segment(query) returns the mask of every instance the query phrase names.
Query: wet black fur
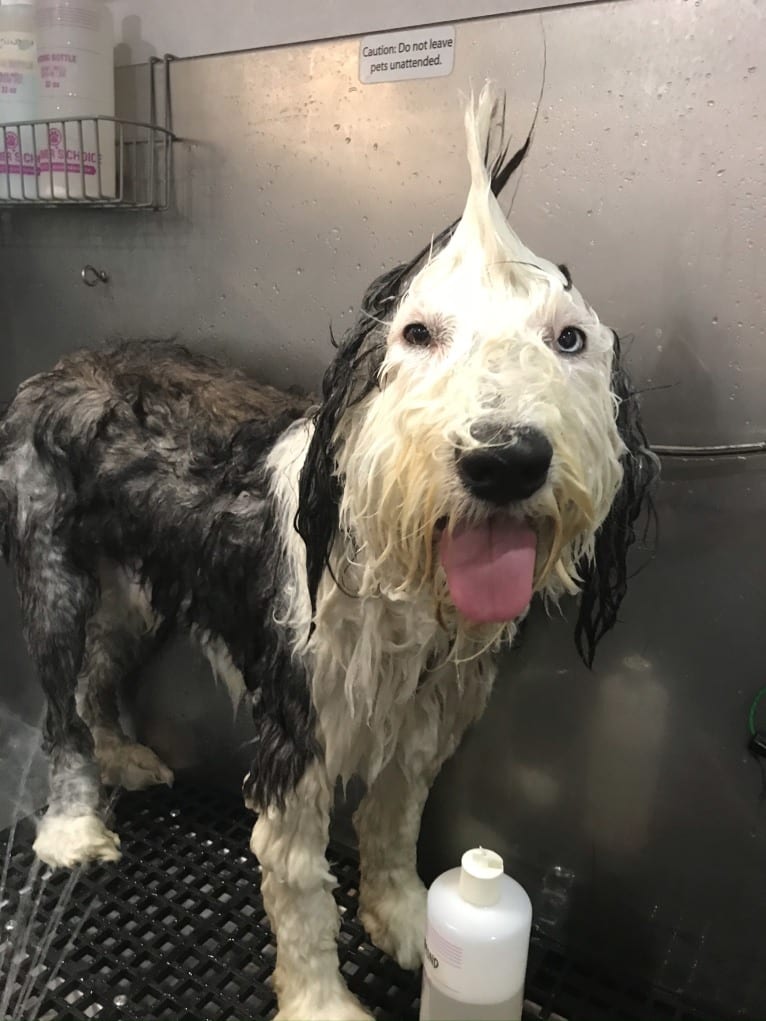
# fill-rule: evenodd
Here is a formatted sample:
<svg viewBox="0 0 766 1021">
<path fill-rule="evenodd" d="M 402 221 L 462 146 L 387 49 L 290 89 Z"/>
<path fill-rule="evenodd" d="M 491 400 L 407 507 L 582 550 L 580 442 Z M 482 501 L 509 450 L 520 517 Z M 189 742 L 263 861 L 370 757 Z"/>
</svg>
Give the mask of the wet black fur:
<svg viewBox="0 0 766 1021">
<path fill-rule="evenodd" d="M 616 624 L 621 604 L 627 591 L 628 573 L 628 554 L 637 537 L 638 522 L 643 518 L 649 523 L 654 516 L 652 493 L 659 472 L 657 458 L 652 454 L 641 422 L 637 397 L 624 366 L 619 336 L 615 332 L 611 388 L 620 400 L 617 421 L 618 430 L 627 449 L 622 460 L 623 480 L 609 513 L 596 535 L 594 560 L 581 564 L 580 571 L 583 581 L 575 630 L 575 644 L 585 664 L 592 667 L 598 642 Z"/>
<path fill-rule="evenodd" d="M 135 567 L 151 588 L 153 609 L 168 622 L 199 627 L 223 639 L 254 697 L 256 737 L 248 796 L 256 805 L 278 802 L 292 789 L 316 751 L 314 717 L 306 676 L 290 655 L 283 631 L 272 620 L 280 605 L 283 573 L 278 532 L 263 462 L 278 436 L 295 419 L 304 416 L 309 401 L 260 386 L 208 359 L 169 344 L 133 343 L 105 351 L 78 354 L 23 385 L 0 427 L 0 492 L 7 551 L 15 569 L 28 643 L 48 699 L 46 737 L 56 775 L 56 756 L 91 757 L 93 740 L 75 711 L 74 684 L 82 662 L 85 624 L 97 597 L 100 559 Z M 31 439 L 47 479 L 44 493 L 32 505 L 23 531 L 13 528 L 19 501 L 29 497 L 2 474 L 18 446 Z"/>
</svg>

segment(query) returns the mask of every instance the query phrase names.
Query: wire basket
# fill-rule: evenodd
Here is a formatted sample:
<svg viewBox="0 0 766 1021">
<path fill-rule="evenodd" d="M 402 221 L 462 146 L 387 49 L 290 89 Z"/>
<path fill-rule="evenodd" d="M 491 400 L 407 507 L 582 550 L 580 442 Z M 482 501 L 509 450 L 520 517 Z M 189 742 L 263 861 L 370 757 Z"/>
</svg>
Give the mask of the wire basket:
<svg viewBox="0 0 766 1021">
<path fill-rule="evenodd" d="M 0 208 L 77 206 L 87 207 L 162 210 L 169 206 L 172 171 L 172 143 L 175 138 L 171 125 L 170 83 L 169 66 L 173 58 L 168 54 L 163 59 L 152 58 L 149 68 L 149 120 L 145 122 L 103 116 L 58 118 L 0 124 Z M 163 123 L 158 123 L 155 66 L 158 62 L 163 65 L 164 105 Z"/>
</svg>

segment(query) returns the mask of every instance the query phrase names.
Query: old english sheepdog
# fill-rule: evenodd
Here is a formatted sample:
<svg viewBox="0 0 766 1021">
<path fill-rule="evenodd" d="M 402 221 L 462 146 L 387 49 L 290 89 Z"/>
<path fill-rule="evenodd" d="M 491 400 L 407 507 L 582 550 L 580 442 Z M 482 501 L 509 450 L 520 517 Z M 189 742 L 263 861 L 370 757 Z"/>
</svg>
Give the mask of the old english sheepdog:
<svg viewBox="0 0 766 1021">
<path fill-rule="evenodd" d="M 50 759 L 50 801 L 34 842 L 38 857 L 52 866 L 120 858 L 119 837 L 106 826 L 103 785 L 136 788 L 172 781 L 172 771 L 149 749 L 128 739 L 120 726 L 115 685 L 154 651 L 173 625 L 187 629 L 227 684 L 241 683 L 252 703 L 256 734 L 243 796 L 257 815 L 250 844 L 262 868 L 262 894 L 279 948 L 274 977 L 282 1019 L 369 1018 L 339 975 L 336 939 L 340 925 L 325 851 L 336 779 L 361 776 L 367 792 L 355 816 L 361 860 L 360 915 L 373 941 L 406 968 L 417 967 L 423 945 L 425 889 L 416 872 L 416 844 L 424 801 L 440 767 L 485 708 L 494 678 L 493 653 L 513 636 L 535 592 L 550 600 L 580 592 L 575 642 L 588 663 L 600 638 L 614 623 L 626 586 L 626 554 L 656 469 L 620 359 L 619 342 L 574 287 L 568 271 L 533 254 L 510 229 L 497 198 L 521 162 L 529 142 L 512 157 L 503 139 L 503 110 L 486 88 L 465 114 L 471 185 L 463 214 L 413 259 L 378 278 L 364 296 L 360 313 L 324 376 L 321 399 L 315 402 L 276 390 L 171 343 L 133 343 L 71 355 L 22 385 L 0 423 L 0 541 L 15 574 L 28 647 L 47 697 L 46 744 Z"/>
</svg>

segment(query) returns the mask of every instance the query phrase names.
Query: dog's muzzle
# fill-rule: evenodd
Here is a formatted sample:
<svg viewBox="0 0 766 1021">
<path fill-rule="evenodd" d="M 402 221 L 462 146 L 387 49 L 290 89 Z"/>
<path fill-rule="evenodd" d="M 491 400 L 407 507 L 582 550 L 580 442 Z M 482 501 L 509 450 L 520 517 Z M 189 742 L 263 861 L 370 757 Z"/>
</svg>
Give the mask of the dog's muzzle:
<svg viewBox="0 0 766 1021">
<path fill-rule="evenodd" d="M 541 430 L 531 426 L 513 427 L 502 426 L 490 420 L 481 420 L 471 425 L 471 435 L 484 446 L 456 452 L 457 469 L 462 483 L 473 496 L 497 506 L 502 506 L 528 498 L 540 489 L 546 481 L 553 454 L 551 443 Z"/>
</svg>

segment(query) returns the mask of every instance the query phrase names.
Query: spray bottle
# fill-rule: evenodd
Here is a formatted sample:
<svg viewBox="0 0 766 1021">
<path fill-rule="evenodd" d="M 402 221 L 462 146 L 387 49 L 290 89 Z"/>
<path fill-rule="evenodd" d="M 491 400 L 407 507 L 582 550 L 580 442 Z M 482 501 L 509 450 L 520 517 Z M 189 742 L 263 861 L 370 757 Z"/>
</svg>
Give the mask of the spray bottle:
<svg viewBox="0 0 766 1021">
<path fill-rule="evenodd" d="M 524 996 L 524 982 L 531 928 L 531 903 L 523 888 L 503 872 L 503 858 L 489 850 L 477 847 L 463 854 L 461 867 L 450 870 L 435 880 L 428 893 L 426 934 L 420 1016 L 423 1021 L 521 1021 Z"/>
</svg>

